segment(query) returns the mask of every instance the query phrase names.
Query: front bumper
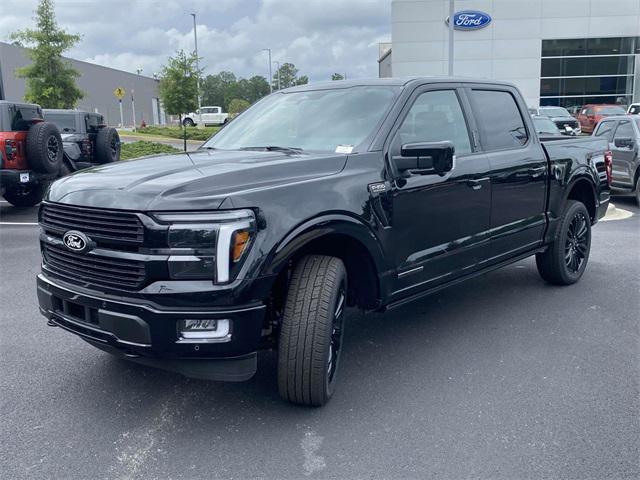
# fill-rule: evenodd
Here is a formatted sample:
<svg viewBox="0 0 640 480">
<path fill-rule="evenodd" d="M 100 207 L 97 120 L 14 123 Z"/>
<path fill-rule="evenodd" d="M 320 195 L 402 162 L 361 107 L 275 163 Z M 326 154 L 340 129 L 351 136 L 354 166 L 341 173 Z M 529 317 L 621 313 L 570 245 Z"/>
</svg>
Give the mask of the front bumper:
<svg viewBox="0 0 640 480">
<path fill-rule="evenodd" d="M 264 304 L 258 303 L 232 307 L 168 308 L 135 299 L 115 299 L 68 284 L 58 280 L 54 281 L 41 274 L 37 276 L 37 291 L 40 311 L 49 321 L 49 325 L 58 326 L 79 336 L 98 348 L 140 363 L 177 372 L 190 377 L 229 381 L 243 381 L 252 377 L 256 370 L 256 351 L 259 345 L 266 308 Z M 213 343 L 203 342 L 189 343 L 178 337 L 177 322 L 184 319 L 231 319 L 232 331 L 227 341 Z"/>
</svg>

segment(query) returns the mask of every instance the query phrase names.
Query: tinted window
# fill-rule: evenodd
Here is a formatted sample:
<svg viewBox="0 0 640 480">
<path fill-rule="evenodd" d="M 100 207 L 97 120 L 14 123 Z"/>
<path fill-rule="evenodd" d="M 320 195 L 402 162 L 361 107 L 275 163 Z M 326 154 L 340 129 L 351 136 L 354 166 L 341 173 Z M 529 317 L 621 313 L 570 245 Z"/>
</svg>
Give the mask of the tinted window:
<svg viewBox="0 0 640 480">
<path fill-rule="evenodd" d="M 634 114 L 639 114 L 640 112 L 640 105 L 633 105 L 629 108 L 629 112 L 627 113 Z"/>
<path fill-rule="evenodd" d="M 72 133 L 77 132 L 76 115 L 72 113 L 71 114 L 61 113 L 51 113 L 47 112 L 45 115 L 45 120 L 54 124 L 55 124 L 61 133 Z"/>
<path fill-rule="evenodd" d="M 609 135 L 613 129 L 616 123 L 615 121 L 604 121 L 599 123 L 594 135 L 599 137 L 604 136 L 609 136 Z"/>
<path fill-rule="evenodd" d="M 618 139 L 619 138 L 633 138 L 634 136 L 633 127 L 629 121 L 625 121 L 620 123 L 615 133 L 614 138 Z"/>
<path fill-rule="evenodd" d="M 420 142 L 450 141 L 454 144 L 456 154 L 462 154 L 471 152 L 469 136 L 464 116 L 455 91 L 449 90 L 425 92 L 418 97 L 405 118 L 398 132 L 401 144 Z"/>
<path fill-rule="evenodd" d="M 494 150 L 521 147 L 529 140 L 522 116 L 519 110 L 514 97 L 508 92 L 483 90 L 472 90 L 472 96 L 475 108 L 476 119 L 479 126 L 482 143 L 485 150 Z"/>
</svg>

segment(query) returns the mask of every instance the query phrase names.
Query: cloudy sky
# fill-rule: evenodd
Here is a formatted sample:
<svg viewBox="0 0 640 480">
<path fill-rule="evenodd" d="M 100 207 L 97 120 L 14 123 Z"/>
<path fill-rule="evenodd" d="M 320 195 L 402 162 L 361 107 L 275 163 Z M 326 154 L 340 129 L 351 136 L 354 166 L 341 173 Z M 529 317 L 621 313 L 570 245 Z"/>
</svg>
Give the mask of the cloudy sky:
<svg viewBox="0 0 640 480">
<path fill-rule="evenodd" d="M 147 76 L 158 71 L 169 55 L 180 49 L 193 50 L 193 28 L 191 12 L 197 12 L 199 54 L 206 74 L 229 69 L 241 76 L 268 75 L 267 55 L 262 48 L 272 48 L 272 60 L 293 63 L 313 81 L 329 79 L 332 72 L 341 72 L 352 78 L 377 76 L 377 43 L 390 39 L 390 0 L 107 0 L 56 0 L 56 11 L 59 24 L 71 32 L 82 35 L 82 41 L 66 56 L 129 71 L 141 68 Z M 7 41 L 10 32 L 34 25 L 34 11 L 38 0 L 0 0 L 0 40 Z"/>
</svg>

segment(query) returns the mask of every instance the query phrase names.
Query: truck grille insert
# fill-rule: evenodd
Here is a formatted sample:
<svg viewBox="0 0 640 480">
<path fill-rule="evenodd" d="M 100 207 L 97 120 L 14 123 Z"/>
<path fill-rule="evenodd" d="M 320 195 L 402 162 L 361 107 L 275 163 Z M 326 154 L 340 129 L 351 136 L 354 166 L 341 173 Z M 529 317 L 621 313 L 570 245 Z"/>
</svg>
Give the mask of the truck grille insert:
<svg viewBox="0 0 640 480">
<path fill-rule="evenodd" d="M 132 213 L 55 204 L 44 203 L 41 209 L 40 222 L 45 231 L 59 236 L 70 230 L 76 230 L 82 232 L 100 245 L 141 245 L 144 240 L 144 228 L 138 217 Z"/>
<path fill-rule="evenodd" d="M 72 283 L 130 291 L 137 290 L 145 283 L 145 267 L 144 262 L 140 261 L 89 254 L 80 254 L 71 252 L 64 247 L 43 243 L 43 253 L 46 269 L 65 280 Z"/>
</svg>

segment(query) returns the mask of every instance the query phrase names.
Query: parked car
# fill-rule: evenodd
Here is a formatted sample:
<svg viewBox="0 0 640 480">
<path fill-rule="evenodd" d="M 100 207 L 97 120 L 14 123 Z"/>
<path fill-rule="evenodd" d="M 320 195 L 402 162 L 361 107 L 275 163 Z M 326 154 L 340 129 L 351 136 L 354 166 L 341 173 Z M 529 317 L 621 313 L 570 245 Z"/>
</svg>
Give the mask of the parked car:
<svg viewBox="0 0 640 480">
<path fill-rule="evenodd" d="M 549 118 L 545 116 L 532 115 L 533 122 L 536 132 L 540 137 L 555 136 L 559 136 L 564 135 L 553 121 Z"/>
<path fill-rule="evenodd" d="M 640 159 L 639 155 L 640 137 L 640 117 L 627 115 L 609 117 L 600 121 L 593 136 L 605 138 L 609 142 L 609 146 L 613 156 L 611 187 L 617 192 L 634 193 L 638 204 L 640 207 Z"/>
<path fill-rule="evenodd" d="M 582 106 L 580 105 L 573 105 L 575 106 L 566 107 L 566 109 L 572 117 L 577 118 L 578 115 L 582 108 Z"/>
<path fill-rule="evenodd" d="M 627 110 L 627 114 L 636 115 L 640 114 L 640 103 L 634 103 L 630 105 L 629 106 Z"/>
<path fill-rule="evenodd" d="M 106 125 L 101 114 L 75 110 L 44 109 L 44 119 L 56 125 L 61 133 L 64 151 L 64 161 L 66 166 L 70 171 L 74 171 L 96 165 L 118 161 L 120 157 L 120 139 L 117 130 Z"/>
<path fill-rule="evenodd" d="M 144 158 L 96 168 L 54 182 L 40 211 L 42 270 L 37 279 L 39 306 L 49 324 L 72 332 L 98 348 L 130 360 L 200 378 L 235 381 L 248 380 L 256 371 L 258 349 L 278 350 L 277 379 L 280 395 L 292 403 L 323 406 L 335 392 L 343 342 L 345 307 L 382 311 L 403 305 L 457 283 L 533 255 L 542 278 L 558 286 L 579 281 L 588 263 L 592 227 L 605 213 L 609 202 L 610 154 L 606 140 L 598 137 L 539 139 L 520 92 L 510 83 L 466 79 L 417 78 L 362 80 L 316 83 L 279 91 L 256 103 L 194 152 Z"/>
<path fill-rule="evenodd" d="M 205 106 L 191 113 L 185 114 L 183 118 L 183 124 L 186 126 L 192 126 L 197 125 L 200 121 L 205 125 L 222 125 L 227 123 L 230 115 L 222 112 L 222 107 L 216 106 Z"/>
<path fill-rule="evenodd" d="M 577 135 L 581 133 L 580 123 L 563 107 L 547 106 L 543 106 L 534 109 L 533 115 L 543 116 L 548 118 L 555 123 L 562 134 L 567 135 Z"/>
<path fill-rule="evenodd" d="M 54 124 L 44 121 L 40 105 L 7 101 L 0 101 L 0 192 L 8 202 L 15 206 L 31 206 L 40 202 L 49 183 L 67 172 L 63 169 L 63 148 L 60 133 Z"/>
<path fill-rule="evenodd" d="M 605 104 L 584 105 L 577 118 L 584 133 L 592 133 L 599 121 L 609 116 L 616 115 L 621 115 L 626 113 L 624 109 L 617 105 Z"/>
</svg>

